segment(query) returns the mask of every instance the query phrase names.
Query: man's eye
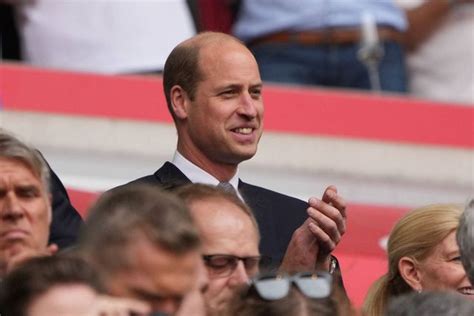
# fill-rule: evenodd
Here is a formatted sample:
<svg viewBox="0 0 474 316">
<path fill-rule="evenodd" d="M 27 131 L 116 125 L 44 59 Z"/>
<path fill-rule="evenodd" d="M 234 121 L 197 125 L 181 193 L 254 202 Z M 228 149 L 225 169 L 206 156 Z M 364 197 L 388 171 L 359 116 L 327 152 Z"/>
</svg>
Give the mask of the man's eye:
<svg viewBox="0 0 474 316">
<path fill-rule="evenodd" d="M 228 90 L 221 93 L 221 95 L 225 97 L 231 97 L 235 95 L 237 93 L 233 90 Z"/>
<path fill-rule="evenodd" d="M 17 195 L 21 197 L 27 198 L 31 198 L 36 197 L 39 195 L 37 190 L 33 189 L 21 189 L 17 191 Z"/>
<path fill-rule="evenodd" d="M 457 257 L 454 257 L 450 260 L 453 261 L 461 261 L 461 257 L 459 256 L 455 256 Z"/>
<path fill-rule="evenodd" d="M 260 98 L 261 94 L 261 90 L 253 90 L 255 91 L 251 91 L 251 94 L 253 98 Z"/>
<path fill-rule="evenodd" d="M 215 258 L 209 262 L 209 265 L 213 267 L 223 267 L 227 266 L 230 262 L 230 260 L 226 258 Z"/>
</svg>

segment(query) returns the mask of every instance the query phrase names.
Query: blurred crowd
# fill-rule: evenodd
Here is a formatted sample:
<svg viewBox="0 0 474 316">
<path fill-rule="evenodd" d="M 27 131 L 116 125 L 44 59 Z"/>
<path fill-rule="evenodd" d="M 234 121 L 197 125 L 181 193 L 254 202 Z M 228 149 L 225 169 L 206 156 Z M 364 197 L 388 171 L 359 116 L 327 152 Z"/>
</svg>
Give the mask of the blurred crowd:
<svg viewBox="0 0 474 316">
<path fill-rule="evenodd" d="M 408 93 L 421 98 L 453 103 L 474 104 L 474 2 L 470 0 L 301 0 L 294 2 L 279 0 L 163 0 L 92 0 L 84 1 L 52 0 L 0 0 L 1 32 L 4 59 L 18 59 L 36 66 L 114 74 L 141 73 L 161 73 L 167 55 L 176 44 L 198 32 L 207 30 L 231 33 L 247 44 L 257 59 L 263 80 L 278 83 L 312 85 L 402 93 Z"/>
<path fill-rule="evenodd" d="M 146 181 L 136 181 L 103 193 L 89 211 L 86 221 L 80 229 L 70 226 L 56 216 L 71 217 L 75 211 L 66 195 L 58 189 L 61 184 L 38 151 L 4 130 L 0 130 L 0 285 L 0 313 L 7 316 L 21 316 L 66 315 L 71 316 L 156 315 L 276 315 L 325 315 L 330 316 L 357 315 L 468 316 L 474 313 L 474 290 L 471 285 L 474 280 L 474 198 L 465 206 L 454 204 L 436 204 L 413 209 L 398 221 L 390 234 L 388 242 L 388 272 L 374 283 L 368 294 L 362 312 L 353 308 L 344 288 L 343 277 L 337 263 L 333 266 L 317 266 L 318 257 L 322 256 L 320 247 L 316 257 L 292 250 L 291 241 L 282 261 L 274 262 L 260 242 L 270 233 L 260 228 L 271 223 L 258 221 L 259 214 L 250 209 L 237 192 L 224 187 L 198 183 L 176 183 L 172 186 L 158 186 Z M 59 222 L 79 239 L 57 246 L 61 236 L 52 237 L 54 221 Z M 51 203 L 54 196 L 62 201 L 60 205 Z M 308 265 L 304 264 L 306 258 L 314 261 Z"/>
</svg>

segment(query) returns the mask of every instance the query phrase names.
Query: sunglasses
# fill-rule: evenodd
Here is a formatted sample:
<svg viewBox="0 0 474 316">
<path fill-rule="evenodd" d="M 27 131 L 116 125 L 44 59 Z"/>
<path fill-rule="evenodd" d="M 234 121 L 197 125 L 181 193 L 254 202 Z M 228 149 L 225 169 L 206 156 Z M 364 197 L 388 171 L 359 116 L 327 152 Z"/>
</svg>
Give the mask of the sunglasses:
<svg viewBox="0 0 474 316">
<path fill-rule="evenodd" d="M 299 289 L 301 293 L 310 298 L 319 299 L 329 297 L 332 290 L 332 276 L 326 272 L 306 272 L 304 273 L 299 273 L 292 276 L 284 275 L 275 273 L 260 275 L 251 280 L 249 291 L 255 290 L 260 297 L 265 300 L 278 300 L 284 298 L 288 295 L 293 284 Z"/>
<path fill-rule="evenodd" d="M 210 278 L 226 277 L 232 274 L 235 270 L 237 266 L 239 261 L 242 261 L 246 271 L 248 275 L 253 275 L 258 272 L 258 268 L 260 263 L 262 259 L 262 256 L 258 256 L 240 257 L 232 255 L 216 254 L 212 255 L 203 255 L 204 262 L 208 270 Z"/>
</svg>

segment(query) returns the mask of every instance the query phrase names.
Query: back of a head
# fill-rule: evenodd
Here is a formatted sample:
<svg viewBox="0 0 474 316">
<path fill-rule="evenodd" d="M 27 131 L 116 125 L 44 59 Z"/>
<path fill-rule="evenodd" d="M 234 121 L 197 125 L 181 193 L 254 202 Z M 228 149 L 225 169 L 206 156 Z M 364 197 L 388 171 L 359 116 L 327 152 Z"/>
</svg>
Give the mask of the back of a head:
<svg viewBox="0 0 474 316">
<path fill-rule="evenodd" d="M 389 264 L 388 268 L 388 272 L 373 284 L 368 293 L 363 308 L 367 316 L 377 316 L 382 314 L 391 298 L 400 295 L 411 292 L 412 288 L 405 282 L 398 269 L 399 260 L 403 257 L 409 257 L 416 261 L 420 261 L 427 257 L 433 248 L 451 233 L 457 229 L 462 211 L 461 206 L 456 204 L 435 204 L 418 208 L 408 213 L 398 221 L 389 236 L 387 251 Z"/>
<path fill-rule="evenodd" d="M 83 260 L 77 257 L 69 256 L 49 256 L 47 257 L 40 257 L 29 260 L 17 268 L 12 272 L 2 281 L 0 295 L 1 315 L 10 316 L 27 316 L 27 311 L 30 304 L 37 298 L 55 286 L 80 284 L 85 285 L 98 292 L 102 292 L 102 286 L 98 280 L 98 276 L 94 270 Z"/>
<path fill-rule="evenodd" d="M 227 316 L 265 316 L 269 315 L 276 316 L 285 316 L 289 315 L 296 316 L 308 316 L 312 315 L 319 316 L 336 316 L 343 315 L 338 312 L 337 306 L 337 302 L 331 297 L 320 299 L 313 299 L 305 296 L 293 285 L 286 297 L 278 300 L 266 300 L 261 298 L 256 292 L 243 289 L 241 293 L 238 293 L 230 305 Z"/>
<path fill-rule="evenodd" d="M 178 255 L 184 254 L 198 249 L 200 245 L 200 239 L 189 212 L 184 203 L 171 193 L 165 192 L 158 187 L 141 184 L 130 184 L 104 193 L 91 208 L 84 228 L 80 236 L 80 248 L 87 258 L 97 265 L 99 269 L 112 270 L 127 267 L 133 258 L 128 258 L 125 250 L 127 246 L 132 245 L 136 238 L 146 238 L 151 244 Z"/>
<path fill-rule="evenodd" d="M 474 315 L 474 302 L 458 294 L 449 292 L 426 292 L 418 293 L 414 293 L 406 294 L 394 299 L 390 304 L 385 315 L 388 316 L 470 316 Z"/>
<path fill-rule="evenodd" d="M 474 199 L 470 199 L 469 203 L 467 205 L 461 218 L 459 227 L 457 233 L 456 237 L 460 250 L 461 256 L 461 260 L 465 269 L 471 284 L 474 284 Z"/>
</svg>

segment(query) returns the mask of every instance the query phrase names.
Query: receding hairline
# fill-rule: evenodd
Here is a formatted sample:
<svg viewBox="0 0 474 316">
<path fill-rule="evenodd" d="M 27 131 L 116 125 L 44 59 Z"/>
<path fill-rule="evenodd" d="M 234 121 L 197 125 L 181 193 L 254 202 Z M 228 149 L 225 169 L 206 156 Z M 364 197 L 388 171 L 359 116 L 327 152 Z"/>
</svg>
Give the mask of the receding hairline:
<svg viewBox="0 0 474 316">
<path fill-rule="evenodd" d="M 230 43 L 233 43 L 239 45 L 248 50 L 244 43 L 238 39 L 230 35 L 224 33 L 214 32 L 202 32 L 180 43 L 177 47 L 185 47 L 189 48 L 194 47 L 198 48 L 199 50 L 205 47 L 208 47 Z"/>
<path fill-rule="evenodd" d="M 227 208 L 218 207 L 220 208 L 216 209 L 220 212 L 224 212 L 227 214 L 238 214 L 235 216 L 245 218 L 250 222 L 256 233 L 258 238 L 260 238 L 259 227 L 254 216 L 249 208 L 243 208 L 242 206 L 223 196 L 205 196 L 191 199 L 185 202 L 189 205 L 190 212 L 194 219 L 201 213 L 195 210 L 195 204 L 215 203 L 217 205 L 221 205 L 225 203 L 234 207 L 238 209 L 238 211 L 232 211 Z M 206 209 L 207 212 L 210 209 Z"/>
</svg>

